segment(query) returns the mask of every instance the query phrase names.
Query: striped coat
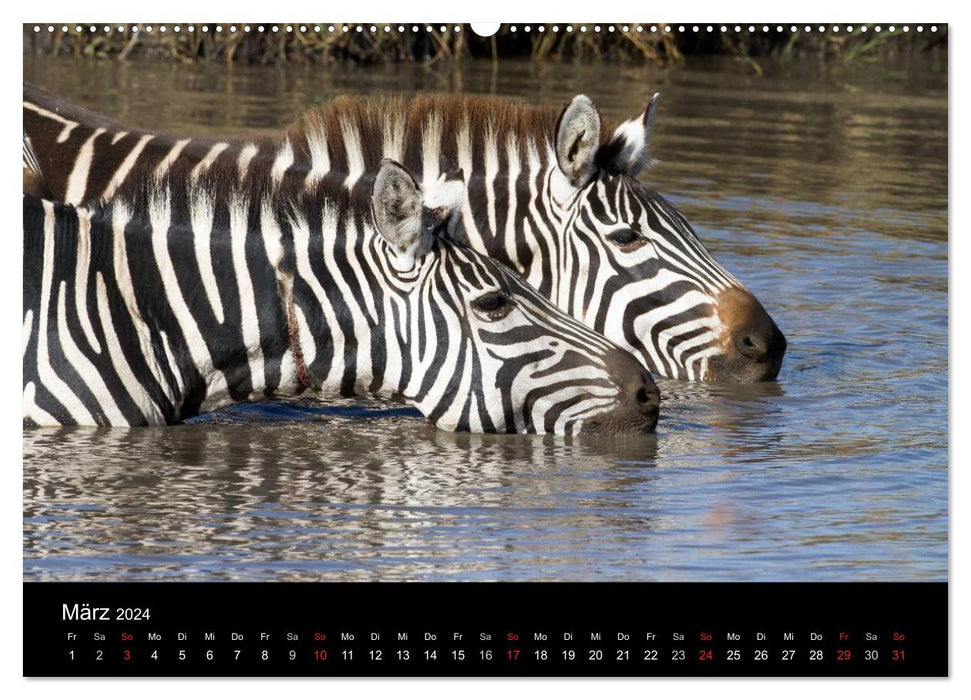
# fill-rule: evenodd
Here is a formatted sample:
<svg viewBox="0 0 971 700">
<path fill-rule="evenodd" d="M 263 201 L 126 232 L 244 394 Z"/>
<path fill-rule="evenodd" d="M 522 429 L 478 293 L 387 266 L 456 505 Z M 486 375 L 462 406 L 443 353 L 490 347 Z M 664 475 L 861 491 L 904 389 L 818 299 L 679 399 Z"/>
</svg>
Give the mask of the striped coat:
<svg viewBox="0 0 971 700">
<path fill-rule="evenodd" d="M 453 240 L 465 185 L 444 179 L 421 188 L 402 166 L 387 161 L 357 194 L 324 181 L 298 197 L 260 183 L 174 172 L 159 180 L 124 187 L 111 202 L 82 209 L 24 196 L 24 420 L 27 425 L 135 425 L 173 423 L 230 403 L 310 392 L 324 399 L 336 396 L 372 396 L 408 402 L 442 429 L 482 432 L 644 432 L 655 428 L 658 390 L 636 360 L 557 309 L 510 270 Z"/>
<path fill-rule="evenodd" d="M 24 86 L 25 151 L 35 157 L 42 175 L 33 177 L 37 190 L 72 203 L 90 203 L 112 195 L 123 182 L 161 175 L 177 164 L 198 176 L 208 171 L 271 177 L 276 186 L 299 193 L 326 179 L 352 191 L 388 156 L 401 161 L 424 182 L 460 172 L 467 186 L 462 211 L 463 236 L 470 246 L 514 269 L 560 308 L 638 356 L 652 372 L 667 377 L 723 381 L 749 381 L 775 378 L 786 349 L 785 338 L 754 296 L 707 252 L 683 216 L 669 203 L 635 178 L 650 162 L 648 143 L 658 101 L 656 95 L 644 113 L 611 129 L 589 99 L 580 95 L 559 111 L 486 98 L 430 96 L 368 100 L 343 97 L 309 112 L 278 138 L 213 140 L 186 138 L 135 130 L 68 104 L 33 86 Z"/>
</svg>

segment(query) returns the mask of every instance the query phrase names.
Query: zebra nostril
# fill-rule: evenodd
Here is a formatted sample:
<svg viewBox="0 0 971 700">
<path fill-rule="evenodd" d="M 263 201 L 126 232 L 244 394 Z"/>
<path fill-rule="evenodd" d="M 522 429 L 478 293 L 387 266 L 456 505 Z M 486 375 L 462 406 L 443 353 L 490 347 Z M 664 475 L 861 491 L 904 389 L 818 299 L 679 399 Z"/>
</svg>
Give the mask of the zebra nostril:
<svg viewBox="0 0 971 700">
<path fill-rule="evenodd" d="M 740 353 L 745 357 L 759 362 L 765 358 L 768 344 L 765 338 L 756 333 L 749 332 L 741 334 L 737 337 L 736 345 Z"/>
<path fill-rule="evenodd" d="M 659 406 L 660 400 L 660 393 L 656 385 L 650 375 L 644 371 L 640 369 L 636 390 L 629 394 L 638 410 L 644 413 L 655 414 Z"/>
</svg>

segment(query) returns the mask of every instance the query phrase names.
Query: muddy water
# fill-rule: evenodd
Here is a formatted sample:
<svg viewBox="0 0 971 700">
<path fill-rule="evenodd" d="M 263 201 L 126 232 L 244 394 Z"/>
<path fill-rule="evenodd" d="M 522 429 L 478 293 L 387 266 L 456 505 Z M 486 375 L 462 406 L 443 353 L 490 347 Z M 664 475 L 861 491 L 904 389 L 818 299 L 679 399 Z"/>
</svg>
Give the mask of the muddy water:
<svg viewBox="0 0 971 700">
<path fill-rule="evenodd" d="M 311 105 L 338 93 L 441 91 L 492 93 L 557 105 L 584 91 L 615 119 L 636 114 L 654 89 L 665 93 L 652 142 L 659 163 L 645 178 L 680 207 L 717 258 L 756 293 L 787 335 L 790 348 L 778 382 L 754 386 L 702 386 L 659 380 L 664 400 L 657 436 L 618 440 L 445 434 L 428 427 L 409 409 L 351 403 L 323 407 L 300 402 L 242 407 L 165 430 L 33 430 L 24 433 L 24 575 L 26 579 L 469 580 L 945 580 L 947 569 L 947 79 L 930 64 L 766 65 L 762 77 L 732 61 L 698 62 L 669 71 L 629 67 L 466 64 L 459 70 L 399 66 L 386 68 L 177 66 L 25 58 L 25 77 L 83 104 L 141 127 L 206 134 L 271 133 Z"/>
</svg>

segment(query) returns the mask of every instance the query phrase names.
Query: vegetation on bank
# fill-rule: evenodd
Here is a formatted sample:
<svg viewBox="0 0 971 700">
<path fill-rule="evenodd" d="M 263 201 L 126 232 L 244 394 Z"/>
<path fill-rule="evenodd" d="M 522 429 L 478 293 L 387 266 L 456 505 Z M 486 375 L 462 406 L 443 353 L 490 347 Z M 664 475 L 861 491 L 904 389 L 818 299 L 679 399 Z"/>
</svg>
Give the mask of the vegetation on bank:
<svg viewBox="0 0 971 700">
<path fill-rule="evenodd" d="M 912 25 L 860 25 L 797 26 L 794 32 L 791 25 L 743 26 L 737 32 L 733 24 L 725 32 L 717 25 L 678 25 L 642 23 L 593 25 L 503 25 L 496 34 L 486 39 L 475 34 L 468 25 L 402 25 L 264 24 L 227 23 L 220 25 L 111 25 L 107 32 L 104 25 L 24 25 L 24 53 L 120 59 L 138 56 L 189 61 L 218 61 L 266 64 L 293 62 L 337 63 L 420 62 L 458 61 L 467 58 L 529 58 L 537 60 L 604 60 L 614 62 L 645 62 L 667 66 L 694 55 L 729 55 L 752 61 L 761 57 L 817 57 L 845 61 L 924 52 L 947 52 L 947 25 L 924 26 L 922 32 Z"/>
</svg>

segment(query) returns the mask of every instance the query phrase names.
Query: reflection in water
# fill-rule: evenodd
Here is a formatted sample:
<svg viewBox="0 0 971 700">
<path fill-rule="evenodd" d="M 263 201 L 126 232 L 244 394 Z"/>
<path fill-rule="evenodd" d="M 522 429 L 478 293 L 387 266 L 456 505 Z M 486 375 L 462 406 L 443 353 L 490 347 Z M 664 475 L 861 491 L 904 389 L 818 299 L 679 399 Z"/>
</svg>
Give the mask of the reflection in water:
<svg viewBox="0 0 971 700">
<path fill-rule="evenodd" d="M 340 93 L 430 90 L 496 93 L 554 105 L 586 91 L 612 119 L 637 114 L 653 89 L 665 94 L 652 141 L 660 164 L 645 177 L 682 209 L 714 254 L 755 292 L 789 338 L 789 350 L 778 383 L 736 386 L 658 381 L 663 399 L 658 435 L 618 439 L 456 435 L 436 431 L 402 407 L 287 403 L 237 407 L 172 429 L 27 431 L 24 436 L 24 574 L 26 579 L 274 579 L 906 580 L 947 579 L 947 81 L 918 62 L 894 66 L 767 65 L 765 76 L 754 80 L 741 65 L 722 61 L 672 69 L 506 63 L 439 71 L 407 65 L 356 71 L 316 67 L 254 68 L 26 59 L 25 78 L 138 126 L 204 134 L 267 133 L 281 128 L 310 104 Z"/>
<path fill-rule="evenodd" d="M 386 578 L 454 575 L 447 559 L 454 556 L 466 573 L 500 576 L 513 559 L 526 558 L 543 569 L 542 560 L 551 556 L 550 575 L 577 564 L 571 553 L 593 533 L 614 531 L 620 547 L 626 533 L 641 538 L 651 530 L 651 512 L 634 494 L 650 493 L 657 443 L 654 436 L 634 436 L 605 443 L 603 438 L 539 438 L 444 433 L 411 418 L 357 419 L 336 418 L 265 426 L 192 424 L 169 429 L 98 430 L 84 429 L 36 430 L 25 434 L 25 501 L 42 505 L 27 508 L 30 557 L 44 557 L 43 567 L 56 569 L 59 558 L 75 558 L 75 537 L 88 539 L 90 573 L 101 571 L 118 551 L 134 572 L 144 565 L 158 574 L 189 577 L 219 561 L 226 577 L 261 577 L 281 570 L 298 577 L 305 567 L 312 578 L 323 575 Z"/>
</svg>

